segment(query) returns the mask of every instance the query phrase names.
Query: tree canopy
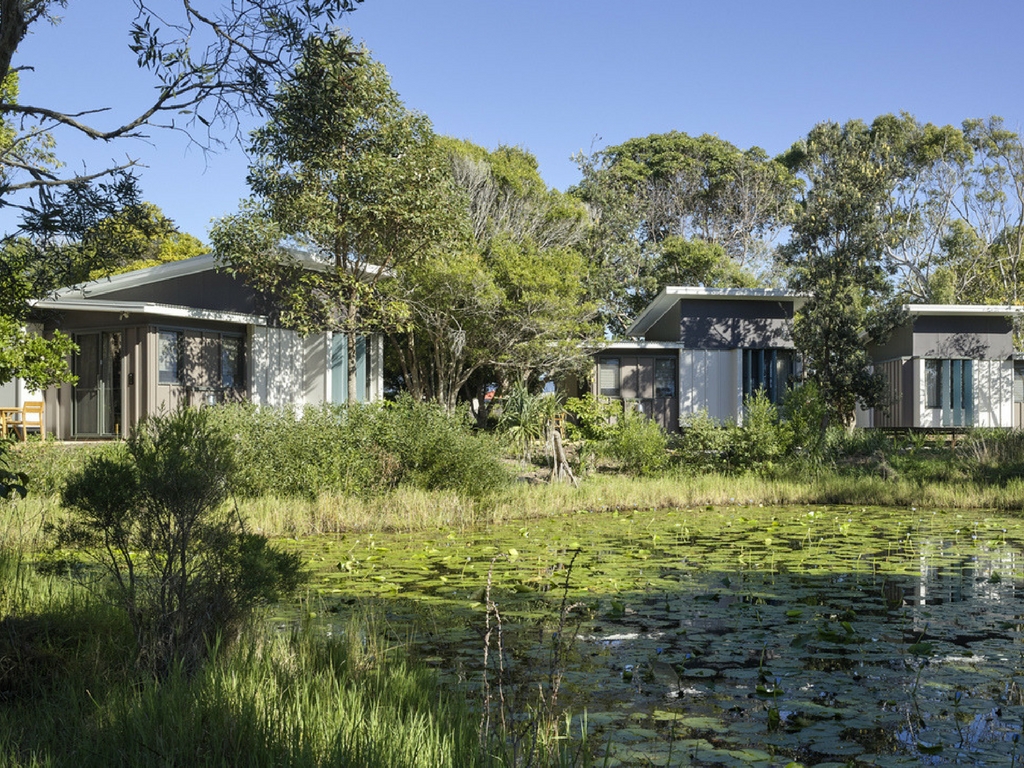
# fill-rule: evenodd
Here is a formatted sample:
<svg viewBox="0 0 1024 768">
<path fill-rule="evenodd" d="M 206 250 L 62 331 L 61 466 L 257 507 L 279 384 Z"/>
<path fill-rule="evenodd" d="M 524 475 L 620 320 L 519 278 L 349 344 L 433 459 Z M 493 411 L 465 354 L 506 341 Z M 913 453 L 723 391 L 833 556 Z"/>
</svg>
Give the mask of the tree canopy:
<svg viewBox="0 0 1024 768">
<path fill-rule="evenodd" d="M 592 209 L 595 224 L 589 245 L 590 257 L 599 271 L 594 284 L 608 327 L 620 333 L 665 284 L 665 280 L 678 278 L 709 287 L 744 287 L 768 276 L 774 239 L 789 219 L 796 182 L 790 171 L 756 147 L 744 151 L 713 135 L 694 137 L 676 131 L 632 139 L 589 156 L 576 156 L 583 178 L 573 192 Z"/>
<path fill-rule="evenodd" d="M 253 134 L 249 182 L 253 196 L 238 215 L 223 219 L 210 231 L 216 254 L 227 266 L 274 300 L 284 324 L 305 333 L 328 329 L 345 334 L 353 351 L 357 334 L 399 326 L 406 320 L 406 307 L 378 291 L 378 284 L 388 273 L 432 256 L 441 248 L 453 247 L 465 236 L 458 198 L 428 119 L 406 109 L 392 88 L 386 70 L 347 37 L 308 38 L 294 78 L 282 84 L 270 109 L 269 122 Z M 356 355 L 349 354 L 349 391 L 355 391 Z"/>
</svg>

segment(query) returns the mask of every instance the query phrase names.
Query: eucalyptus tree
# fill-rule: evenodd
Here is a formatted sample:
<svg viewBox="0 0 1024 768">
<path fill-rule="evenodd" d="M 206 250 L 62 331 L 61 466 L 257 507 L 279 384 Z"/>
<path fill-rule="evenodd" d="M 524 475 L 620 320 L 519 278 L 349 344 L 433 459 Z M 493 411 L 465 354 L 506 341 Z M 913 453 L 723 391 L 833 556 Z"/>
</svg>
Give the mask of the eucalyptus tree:
<svg viewBox="0 0 1024 768">
<path fill-rule="evenodd" d="M 466 237 L 464 217 L 445 157 L 426 117 L 406 109 L 391 86 L 386 69 L 344 35 L 307 39 L 294 77 L 281 86 L 269 110 L 269 122 L 253 133 L 249 184 L 253 195 L 238 214 L 220 220 L 210 232 L 215 252 L 228 267 L 273 299 L 283 323 L 304 333 L 327 329 L 344 334 L 352 352 L 358 335 L 372 330 L 400 328 L 408 321 L 408 307 L 378 289 L 387 275 L 457 246 Z M 357 367 L 354 353 L 348 355 L 349 392 L 355 392 Z"/>
<path fill-rule="evenodd" d="M 833 423 L 850 424 L 858 401 L 868 407 L 880 404 L 882 380 L 870 371 L 866 345 L 884 339 L 900 315 L 895 304 L 898 265 L 894 255 L 902 252 L 921 226 L 920 197 L 906 194 L 908 184 L 938 157 L 936 146 L 945 144 L 950 130 L 923 126 L 906 114 L 878 116 L 870 125 L 858 120 L 819 123 L 784 155 L 782 160 L 805 184 L 789 240 L 779 252 L 790 273 L 790 286 L 809 296 L 794 321 L 794 340 L 804 357 L 825 406 L 822 429 Z"/>
<path fill-rule="evenodd" d="M 956 191 L 949 206 L 950 214 L 948 223 L 941 233 L 940 247 L 935 252 L 923 293 L 929 300 L 965 303 L 1021 303 L 1024 299 L 1024 215 L 1024 144 L 1019 133 L 1006 128 L 1001 118 L 992 117 L 985 120 L 971 119 L 963 122 L 963 136 L 969 152 L 950 185 Z"/>
<path fill-rule="evenodd" d="M 81 185 L 138 165 L 132 156 L 91 172 L 62 174 L 54 149 L 63 134 L 75 134 L 106 142 L 147 137 L 151 129 L 167 129 L 185 133 L 198 147 L 207 148 L 224 141 L 220 129 L 237 138 L 239 113 L 264 110 L 271 101 L 274 84 L 290 75 L 305 37 L 323 33 L 363 0 L 114 0 L 135 11 L 126 31 L 126 46 L 135 54 L 138 67 L 152 74 L 155 88 L 132 114 L 118 114 L 107 103 L 72 112 L 55 103 L 25 103 L 19 100 L 14 76 L 31 77 L 32 63 L 21 59 L 20 48 L 28 35 L 45 35 L 47 27 L 60 23 L 59 12 L 70 0 L 0 0 L 0 114 L 5 134 L 0 153 L 0 174 L 3 178 L 0 203 L 40 213 L 48 206 L 48 191 L 72 184 Z M 120 84 L 113 81 L 110 85 L 111 102 Z M 35 201 L 26 200 L 21 194 L 37 194 Z"/>
<path fill-rule="evenodd" d="M 576 159 L 584 178 L 572 192 L 591 207 L 595 223 L 589 247 L 592 260 L 600 267 L 594 288 L 603 305 L 606 323 L 619 333 L 663 286 L 663 281 L 677 276 L 702 285 L 721 287 L 752 285 L 770 269 L 774 240 L 789 219 L 796 182 L 789 170 L 756 147 L 744 151 L 715 136 L 692 137 L 676 131 L 634 139 Z"/>
<path fill-rule="evenodd" d="M 437 400 L 451 410 L 468 383 L 504 385 L 536 376 L 554 377 L 579 367 L 585 358 L 586 342 L 598 334 L 595 305 L 586 298 L 589 266 L 578 248 L 589 226 L 585 209 L 577 200 L 547 187 L 539 175 L 535 157 L 517 147 L 500 147 L 490 152 L 464 141 L 445 140 L 452 175 L 462 194 L 462 208 L 472 230 L 472 240 L 438 258 L 400 269 L 391 288 L 410 312 L 410 326 L 392 338 L 404 385 L 417 397 Z"/>
</svg>

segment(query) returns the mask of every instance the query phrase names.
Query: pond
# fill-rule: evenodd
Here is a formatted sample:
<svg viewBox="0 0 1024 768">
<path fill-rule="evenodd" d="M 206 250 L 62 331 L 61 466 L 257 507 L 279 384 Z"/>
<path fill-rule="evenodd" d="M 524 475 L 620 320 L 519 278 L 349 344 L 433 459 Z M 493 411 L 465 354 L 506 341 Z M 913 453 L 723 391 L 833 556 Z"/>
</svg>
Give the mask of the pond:
<svg viewBox="0 0 1024 768">
<path fill-rule="evenodd" d="M 766 508 L 740 505 L 722 508 L 587 513 L 475 531 L 313 538 L 298 542 L 315 573 L 319 618 L 333 631 L 342 631 L 349 608 L 369 597 L 382 606 L 390 628 L 471 697 L 497 682 L 499 657 L 512 683 L 550 683 L 552 670 L 561 673 L 558 703 L 583 720 L 606 765 L 839 765 L 1024 765 L 1024 549 L 1024 526 L 1019 520 L 995 515 L 878 508 Z"/>
</svg>

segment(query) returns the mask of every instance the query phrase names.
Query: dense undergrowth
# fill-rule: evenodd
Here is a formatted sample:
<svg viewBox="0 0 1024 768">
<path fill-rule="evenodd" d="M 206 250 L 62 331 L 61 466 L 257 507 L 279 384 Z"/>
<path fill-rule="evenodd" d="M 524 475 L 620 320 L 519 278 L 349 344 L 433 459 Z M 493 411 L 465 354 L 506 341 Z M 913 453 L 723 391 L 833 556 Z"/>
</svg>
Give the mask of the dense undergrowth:
<svg viewBox="0 0 1024 768">
<path fill-rule="evenodd" d="M 75 513 L 61 505 L 59 495 L 95 466 L 126 466 L 124 445 L 73 445 L 33 441 L 10 450 L 7 468 L 29 477 L 29 498 L 5 502 L 0 530 L 0 765 L 535 765 L 585 764 L 587 751 L 557 726 L 557 712 L 547 712 L 534 733 L 549 733 L 548 744 L 524 753 L 509 750 L 509 733 L 479 733 L 479 716 L 446 697 L 432 674 L 406 657 L 402 642 L 363 618 L 341 636 L 325 637 L 306 627 L 279 632 L 257 622 L 227 636 L 210 635 L 199 665 L 173 667 L 158 676 L 139 665 L 138 627 L 101 586 L 98 570 L 52 549 L 52 531 L 67 525 Z M 602 410 L 589 403 L 566 435 L 580 485 L 546 483 L 545 430 L 533 430 L 532 443 L 474 431 L 464 417 L 405 399 L 391 405 L 308 409 L 302 414 L 241 406 L 209 410 L 207 421 L 225 455 L 224 508 L 252 535 L 272 537 L 379 530 L 459 530 L 478 525 L 585 510 L 754 505 L 836 504 L 1024 510 L 1024 433 L 976 430 L 947 439 L 836 430 L 819 435 L 811 421 L 784 420 L 762 403 L 749 403 L 744 426 L 718 425 L 697 417 L 679 437 L 669 437 L 648 420 L 620 413 L 610 424 Z M 536 709 L 512 714 L 509 723 L 535 722 Z"/>
</svg>

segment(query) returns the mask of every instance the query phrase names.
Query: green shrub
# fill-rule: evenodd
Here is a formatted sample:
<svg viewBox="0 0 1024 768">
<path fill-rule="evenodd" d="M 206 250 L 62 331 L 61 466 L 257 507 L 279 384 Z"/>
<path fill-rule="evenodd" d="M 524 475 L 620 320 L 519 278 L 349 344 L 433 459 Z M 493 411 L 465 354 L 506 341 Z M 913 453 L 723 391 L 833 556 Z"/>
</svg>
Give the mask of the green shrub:
<svg viewBox="0 0 1024 768">
<path fill-rule="evenodd" d="M 568 439 L 600 442 L 609 438 L 614 431 L 616 422 L 621 418 L 623 411 L 622 401 L 606 398 L 598 398 L 588 394 L 578 398 L 570 398 L 566 401 L 565 409 L 573 418 L 567 425 Z"/>
<path fill-rule="evenodd" d="M 59 544 L 79 547 L 95 558 L 106 575 L 113 601 L 125 611 L 136 636 L 140 666 L 164 678 L 176 667 L 193 673 L 217 642 L 232 644 L 257 605 L 269 603 L 298 585 L 300 579 L 299 558 L 272 548 L 264 537 L 247 531 L 238 515 L 225 504 L 233 461 L 230 438 L 211 424 L 208 410 L 186 409 L 141 422 L 123 447 L 91 457 L 83 469 L 70 478 L 62 494 L 62 504 L 73 513 L 59 528 Z"/>
<path fill-rule="evenodd" d="M 11 469 L 27 476 L 27 489 L 30 494 L 44 496 L 56 496 L 70 476 L 81 470 L 89 458 L 97 453 L 116 449 L 116 443 L 98 444 L 85 444 L 65 443 L 55 440 L 42 441 L 31 439 L 27 442 L 15 445 L 8 455 Z"/>
<path fill-rule="evenodd" d="M 655 474 L 665 469 L 669 464 L 668 438 L 663 429 L 655 422 L 638 413 L 626 411 L 605 444 L 606 455 L 616 460 L 624 471 L 635 476 L 647 476 Z"/>
<path fill-rule="evenodd" d="M 687 470 L 698 472 L 725 471 L 729 466 L 729 456 L 731 441 L 731 428 L 717 423 L 706 411 L 702 410 L 681 420 L 681 431 L 675 442 L 675 453 L 677 461 Z"/>
<path fill-rule="evenodd" d="M 409 395 L 403 395 L 395 403 L 386 405 L 382 412 L 384 427 L 379 445 L 389 461 L 398 461 L 393 470 L 395 482 L 426 490 L 451 490 L 473 498 L 480 498 L 506 485 L 510 480 L 509 474 L 500 463 L 498 445 L 490 435 L 473 432 L 470 414 L 465 409 L 449 415 L 439 404 L 415 402 Z"/>
<path fill-rule="evenodd" d="M 474 432 L 465 411 L 450 415 L 436 403 L 417 403 L 405 394 L 394 403 L 333 405 L 305 408 L 300 416 L 290 409 L 257 408 L 251 405 L 230 405 L 209 409 L 220 428 L 233 438 L 235 466 L 230 479 L 232 491 L 244 497 L 275 495 L 314 499 L 326 493 L 371 498 L 403 485 L 428 490 L 452 490 L 477 499 L 510 481 L 499 460 L 500 450 L 492 437 Z"/>
<path fill-rule="evenodd" d="M 791 451 L 793 436 L 793 429 L 788 423 L 780 421 L 778 409 L 763 391 L 759 391 L 746 399 L 744 405 L 744 418 L 741 426 L 733 430 L 732 461 L 733 467 L 740 470 L 752 470 L 764 473 L 769 473 L 774 470 L 778 462 Z"/>
</svg>

